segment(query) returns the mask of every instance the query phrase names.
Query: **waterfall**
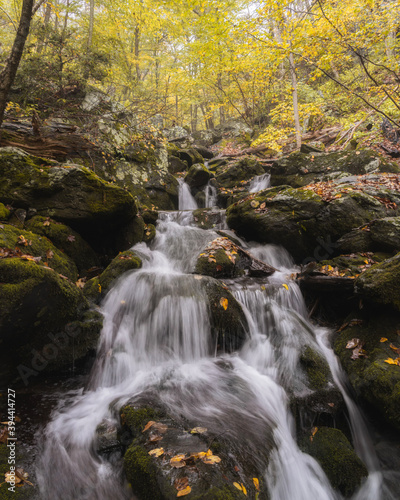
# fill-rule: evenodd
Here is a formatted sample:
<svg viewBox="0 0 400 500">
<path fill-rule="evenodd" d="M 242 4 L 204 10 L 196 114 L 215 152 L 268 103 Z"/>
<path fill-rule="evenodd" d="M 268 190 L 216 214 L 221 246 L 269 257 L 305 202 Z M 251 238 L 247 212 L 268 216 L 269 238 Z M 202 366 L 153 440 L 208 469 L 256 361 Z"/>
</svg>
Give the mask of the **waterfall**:
<svg viewBox="0 0 400 500">
<path fill-rule="evenodd" d="M 182 226 L 176 214 L 162 216 L 157 225 L 157 235 L 149 248 L 144 242 L 133 247 L 143 260 L 142 269 L 125 274 L 107 295 L 102 306 L 104 322 L 95 363 L 87 389 L 68 394 L 60 403 L 43 433 L 44 439 L 38 463 L 37 477 L 41 493 L 40 500 L 120 500 L 132 498 L 124 485 L 120 465 L 111 463 L 95 453 L 96 428 L 104 420 L 116 423 L 118 410 L 131 399 L 151 392 L 172 416 L 199 422 L 216 434 L 227 433 L 235 448 L 251 454 L 264 468 L 264 478 L 271 500 L 335 500 L 342 498 L 332 487 L 318 463 L 297 447 L 294 420 L 288 408 L 290 392 L 302 393 L 310 390 L 299 364 L 300 351 L 306 344 L 328 359 L 337 384 L 342 390 L 348 406 L 355 438 L 360 453 L 372 473 L 354 500 L 377 500 L 381 498 L 382 480 L 362 418 L 346 392 L 336 360 L 326 342 L 325 333 L 310 323 L 299 287 L 290 277 L 296 269 L 289 254 L 281 248 L 271 245 L 245 245 L 255 256 L 281 270 L 269 278 L 253 280 L 248 279 L 224 280 L 243 307 L 249 324 L 249 336 L 239 353 L 215 355 L 206 294 L 200 280 L 192 274 L 197 257 L 202 248 L 218 236 L 217 232 L 192 227 L 188 218 Z M 266 449 L 273 442 L 272 453 Z M 270 461 L 264 463 L 268 451 Z"/>
<path fill-rule="evenodd" d="M 204 189 L 205 193 L 205 208 L 212 208 L 216 206 L 217 206 L 217 189 L 208 182 Z"/>
<path fill-rule="evenodd" d="M 270 185 L 270 175 L 271 174 L 267 173 L 262 175 L 256 176 L 252 179 L 249 185 L 249 192 L 252 193 L 258 192 L 262 190 L 267 189 Z"/>
<path fill-rule="evenodd" d="M 191 193 L 189 185 L 185 183 L 183 179 L 178 179 L 179 183 L 179 210 L 194 210 L 198 208 L 198 205 Z"/>
</svg>

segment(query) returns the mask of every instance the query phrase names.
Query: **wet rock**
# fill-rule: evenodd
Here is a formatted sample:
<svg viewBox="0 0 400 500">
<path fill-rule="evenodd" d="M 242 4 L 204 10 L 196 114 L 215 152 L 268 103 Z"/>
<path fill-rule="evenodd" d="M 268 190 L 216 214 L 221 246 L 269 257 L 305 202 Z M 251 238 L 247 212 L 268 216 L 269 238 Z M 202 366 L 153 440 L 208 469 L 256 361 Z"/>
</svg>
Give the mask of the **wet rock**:
<svg viewBox="0 0 400 500">
<path fill-rule="evenodd" d="M 371 302 L 379 304 L 388 305 L 399 311 L 400 309 L 400 252 L 393 257 L 373 266 L 360 275 L 355 282 L 355 290 L 358 295 Z"/>
<path fill-rule="evenodd" d="M 144 210 L 142 213 L 142 217 L 146 225 L 147 224 L 151 224 L 155 225 L 158 219 L 159 215 L 158 211 L 154 210 Z"/>
<path fill-rule="evenodd" d="M 397 203 L 400 199 L 400 192 L 395 189 L 390 189 L 384 185 L 386 175 L 376 175 L 349 178 L 332 183 L 321 184 L 319 189 L 301 188 L 295 189 L 282 186 L 268 189 L 257 194 L 252 195 L 230 206 L 227 211 L 227 221 L 229 226 L 247 239 L 267 243 L 281 244 L 292 254 L 297 261 L 324 260 L 334 253 L 336 246 L 336 240 L 358 227 L 373 220 L 384 217 L 387 213 L 387 202 L 382 202 L 383 198 L 389 200 L 394 214 L 398 212 Z M 363 182 L 362 187 L 357 184 Z"/>
<path fill-rule="evenodd" d="M 335 342 L 335 351 L 340 359 L 341 363 L 358 398 L 371 411 L 386 423 L 400 431 L 400 414 L 398 410 L 400 403 L 400 367 L 395 364 L 388 364 L 384 360 L 399 358 L 399 354 L 393 349 L 400 348 L 400 319 L 398 314 L 392 313 L 379 314 L 375 312 L 373 316 L 359 320 L 355 314 L 348 318 Z M 353 348 L 345 348 L 352 339 L 359 339 L 360 343 L 366 355 L 354 358 Z"/>
<path fill-rule="evenodd" d="M 76 232 L 67 226 L 52 219 L 39 216 L 35 216 L 24 225 L 26 229 L 38 235 L 41 235 L 47 238 L 60 250 L 74 261 L 81 275 L 85 274 L 86 271 L 92 267 L 99 265 L 99 259 L 97 255 L 87 242 Z"/>
<path fill-rule="evenodd" d="M 0 148 L 0 201 L 18 206 L 25 209 L 32 207 L 37 210 L 37 214 L 46 217 L 50 217 L 71 227 L 79 233 L 84 235 L 86 240 L 97 249 L 112 244 L 113 237 L 137 214 L 137 206 L 132 196 L 125 191 L 103 180 L 86 168 L 73 165 L 61 166 L 48 160 L 31 156 L 15 148 Z"/>
<path fill-rule="evenodd" d="M 151 241 L 155 238 L 156 234 L 156 227 L 152 224 L 147 224 L 145 227 L 145 231 L 143 241 L 145 241 L 147 243 Z"/>
<path fill-rule="evenodd" d="M 373 245 L 370 232 L 369 230 L 365 230 L 357 228 L 342 236 L 336 243 L 336 249 L 338 253 L 342 253 L 346 254 L 362 252 L 371 252 L 373 248 Z"/>
<path fill-rule="evenodd" d="M 261 164 L 257 159 L 250 157 L 246 157 L 239 160 L 234 161 L 222 166 L 218 167 L 215 173 L 217 182 L 220 187 L 227 188 L 232 188 L 244 181 L 250 180 L 252 178 L 257 175 L 261 175 L 265 173 L 264 167 Z"/>
<path fill-rule="evenodd" d="M 168 169 L 171 174 L 175 174 L 179 172 L 183 172 L 187 170 L 188 168 L 187 162 L 182 160 L 176 156 L 169 155 L 168 160 Z"/>
<path fill-rule="evenodd" d="M 361 484 L 362 480 L 369 475 L 365 466 L 355 452 L 350 443 L 340 430 L 326 427 L 318 427 L 317 431 L 311 439 L 307 436 L 300 440 L 299 444 L 301 449 L 312 456 L 318 461 L 334 488 L 340 491 L 344 496 L 349 497 L 353 495 Z"/>
<path fill-rule="evenodd" d="M 189 168 L 193 165 L 198 163 L 203 164 L 204 160 L 202 156 L 196 149 L 192 148 L 188 148 L 184 149 L 181 149 L 176 152 L 176 156 L 183 161 L 186 162 Z"/>
<path fill-rule="evenodd" d="M 103 420 L 101 424 L 97 427 L 96 432 L 96 436 L 95 447 L 96 451 L 99 455 L 103 456 L 110 461 L 111 455 L 116 454 L 122 455 L 123 446 L 118 438 L 118 429 L 116 424 L 107 420 Z"/>
<path fill-rule="evenodd" d="M 208 209 L 204 209 L 200 208 L 193 211 L 193 219 L 192 224 L 200 228 L 207 229 L 211 229 L 222 226 L 224 222 L 224 213 L 220 210 Z"/>
<path fill-rule="evenodd" d="M 84 285 L 84 294 L 88 300 L 98 303 L 103 299 L 114 283 L 121 275 L 128 271 L 138 269 L 141 267 L 142 263 L 140 259 L 134 251 L 130 250 L 123 252 L 116 256 L 100 276 L 91 279 Z"/>
<path fill-rule="evenodd" d="M 400 217 L 386 217 L 372 222 L 369 226 L 371 239 L 374 247 L 380 250 L 393 250 L 400 251 Z"/>
<path fill-rule="evenodd" d="M 0 228 L 0 246 L 4 256 L 19 256 L 24 255 L 23 259 L 27 260 L 30 255 L 32 260 L 45 267 L 46 262 L 48 267 L 55 270 L 56 272 L 69 278 L 73 281 L 77 281 L 78 271 L 76 265 L 70 257 L 54 246 L 52 242 L 47 237 L 39 235 L 29 231 L 19 229 L 7 224 L 2 224 Z"/>
<path fill-rule="evenodd" d="M 328 153 L 320 153 L 312 152 L 308 154 L 301 152 L 292 153 L 290 156 L 282 158 L 274 162 L 270 170 L 271 176 L 271 185 L 276 186 L 285 184 L 296 188 L 304 186 L 314 182 L 326 181 L 332 179 L 339 178 L 347 173 L 355 175 L 360 175 L 375 172 L 384 172 L 399 173 L 400 169 L 396 163 L 388 161 L 380 154 L 372 150 L 365 149 L 361 151 L 351 151 Z"/>
<path fill-rule="evenodd" d="M 192 165 L 184 179 L 187 184 L 192 188 L 199 188 L 205 185 L 209 181 L 211 174 L 209 170 L 203 164 L 197 163 Z"/>
<path fill-rule="evenodd" d="M 206 159 L 210 159 L 214 158 L 215 155 L 213 151 L 203 146 L 198 146 L 194 145 L 193 148 L 194 149 L 199 153 L 200 153 L 203 158 Z"/>
</svg>

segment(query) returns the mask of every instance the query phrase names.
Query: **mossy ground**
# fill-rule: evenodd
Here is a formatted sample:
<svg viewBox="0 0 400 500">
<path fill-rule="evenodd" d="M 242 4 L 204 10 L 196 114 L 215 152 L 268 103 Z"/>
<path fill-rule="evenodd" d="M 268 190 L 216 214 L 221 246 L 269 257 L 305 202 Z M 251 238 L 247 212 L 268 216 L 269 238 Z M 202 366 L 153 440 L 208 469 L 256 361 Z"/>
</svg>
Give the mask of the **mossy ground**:
<svg viewBox="0 0 400 500">
<path fill-rule="evenodd" d="M 303 351 L 300 357 L 300 362 L 306 372 L 310 388 L 316 390 L 322 389 L 326 387 L 331 379 L 330 370 L 328 365 L 326 361 L 322 356 L 309 346 L 306 346 Z"/>
</svg>

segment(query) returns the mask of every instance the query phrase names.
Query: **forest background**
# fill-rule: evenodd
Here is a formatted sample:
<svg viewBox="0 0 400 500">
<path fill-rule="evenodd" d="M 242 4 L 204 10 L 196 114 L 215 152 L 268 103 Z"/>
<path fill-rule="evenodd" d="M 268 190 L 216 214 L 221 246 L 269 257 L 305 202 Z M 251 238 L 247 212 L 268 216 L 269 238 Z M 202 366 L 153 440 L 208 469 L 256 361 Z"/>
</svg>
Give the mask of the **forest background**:
<svg viewBox="0 0 400 500">
<path fill-rule="evenodd" d="M 55 0 L 51 2 L 37 2 L 18 72 L 8 99 L 6 117 L 16 118 L 36 114 L 43 120 L 51 116 L 67 119 L 70 112 L 85 121 L 84 110 L 74 108 L 72 97 L 96 89 L 105 101 L 111 102 L 115 125 L 122 128 L 145 126 L 159 128 L 179 125 L 193 132 L 200 129 L 210 129 L 238 117 L 256 132 L 246 139 L 253 147 L 264 143 L 273 154 L 280 151 L 285 144 L 296 139 L 299 147 L 302 134 L 318 129 L 339 127 L 343 132 L 336 141 L 367 140 L 379 129 L 383 118 L 395 125 L 400 118 L 399 84 L 400 0 L 315 0 L 271 0 L 264 2 L 245 0 L 88 0 Z M 0 0 L 0 71 L 4 68 L 17 32 L 23 2 L 19 0 Z"/>
</svg>

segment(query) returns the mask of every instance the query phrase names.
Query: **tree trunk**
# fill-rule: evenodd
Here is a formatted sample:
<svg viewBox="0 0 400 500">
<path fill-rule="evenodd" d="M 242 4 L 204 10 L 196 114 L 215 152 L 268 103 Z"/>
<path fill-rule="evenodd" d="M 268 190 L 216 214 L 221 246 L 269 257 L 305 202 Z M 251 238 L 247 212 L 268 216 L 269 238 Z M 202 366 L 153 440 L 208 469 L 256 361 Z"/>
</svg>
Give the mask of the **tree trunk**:
<svg viewBox="0 0 400 500">
<path fill-rule="evenodd" d="M 92 44 L 93 37 L 94 21 L 94 0 L 90 0 L 89 20 L 89 25 L 88 44 L 88 48 L 90 48 Z"/>
<path fill-rule="evenodd" d="M 3 121 L 7 100 L 8 94 L 15 78 L 16 74 L 22 55 L 26 40 L 29 34 L 29 32 L 32 15 L 34 0 L 23 0 L 20 20 L 17 32 L 11 52 L 4 68 L 0 74 L 0 128 Z"/>
<path fill-rule="evenodd" d="M 301 146 L 301 129 L 300 124 L 298 104 L 297 85 L 296 68 L 295 70 L 294 58 L 292 53 L 290 53 L 289 58 L 290 68 L 292 83 L 293 108 L 294 114 L 295 125 L 296 133 L 296 143 L 298 148 L 302 147 Z"/>
<path fill-rule="evenodd" d="M 52 5 L 50 2 L 46 2 L 45 7 L 45 11 L 43 23 L 46 29 L 49 24 L 51 16 Z M 38 44 L 37 53 L 40 55 L 47 44 L 46 38 L 47 40 L 46 30 L 45 33 L 45 38 Z"/>
<path fill-rule="evenodd" d="M 140 80 L 140 67 L 139 63 L 140 45 L 140 28 L 136 26 L 135 31 L 135 50 L 134 54 L 135 56 L 135 60 L 136 76 L 138 83 Z"/>
</svg>

